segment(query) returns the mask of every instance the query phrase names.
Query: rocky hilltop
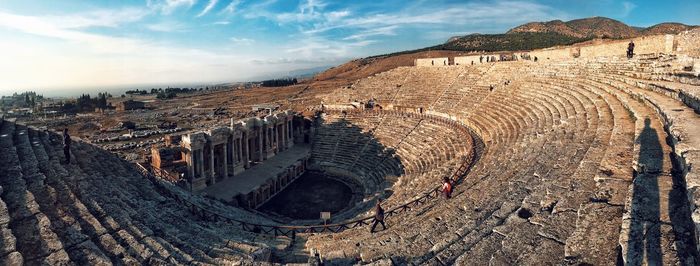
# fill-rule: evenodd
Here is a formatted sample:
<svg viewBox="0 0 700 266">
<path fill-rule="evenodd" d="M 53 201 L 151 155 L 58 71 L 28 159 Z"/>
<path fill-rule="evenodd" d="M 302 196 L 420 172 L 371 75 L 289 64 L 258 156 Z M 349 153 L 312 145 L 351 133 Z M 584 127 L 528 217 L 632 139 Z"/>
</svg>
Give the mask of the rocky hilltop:
<svg viewBox="0 0 700 266">
<path fill-rule="evenodd" d="M 531 22 L 513 28 L 502 34 L 472 34 L 464 36 L 455 36 L 448 39 L 445 43 L 424 49 L 433 50 L 476 51 L 510 51 L 538 49 L 561 45 L 569 45 L 598 38 L 609 39 L 623 39 L 649 35 L 666 34 L 675 34 L 698 27 L 679 23 L 662 23 L 648 27 L 634 27 L 613 19 L 602 17 L 592 17 L 567 21 L 555 20 L 544 22 Z"/>
<path fill-rule="evenodd" d="M 516 27 L 508 31 L 507 34 L 524 33 L 522 32 L 533 33 L 556 33 L 576 38 L 613 38 L 615 39 L 636 37 L 645 35 L 666 34 L 674 34 L 696 27 L 678 23 L 662 23 L 646 28 L 641 28 L 629 26 L 624 23 L 613 19 L 602 17 L 592 17 L 573 20 L 565 22 L 560 20 L 554 20 L 546 22 L 531 22 Z"/>
</svg>

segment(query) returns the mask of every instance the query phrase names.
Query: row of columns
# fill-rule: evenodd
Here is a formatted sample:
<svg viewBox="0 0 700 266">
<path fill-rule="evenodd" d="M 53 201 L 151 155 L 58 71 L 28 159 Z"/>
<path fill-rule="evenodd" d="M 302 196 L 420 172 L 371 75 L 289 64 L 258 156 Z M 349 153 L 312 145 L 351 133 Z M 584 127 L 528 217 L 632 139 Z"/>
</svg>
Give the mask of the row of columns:
<svg viewBox="0 0 700 266">
<path fill-rule="evenodd" d="M 287 149 L 293 145 L 294 129 L 293 116 L 288 116 L 270 121 L 265 120 L 263 124 L 250 127 L 241 126 L 231 127 L 227 130 L 221 129 L 215 129 L 208 133 L 195 133 L 189 135 L 189 143 L 183 145 L 190 146 L 186 155 L 188 166 L 189 179 L 192 184 L 192 190 L 198 190 L 216 183 L 217 179 L 232 177 L 250 167 L 252 163 L 261 162 Z M 209 167 L 205 172 L 205 165 Z"/>
</svg>

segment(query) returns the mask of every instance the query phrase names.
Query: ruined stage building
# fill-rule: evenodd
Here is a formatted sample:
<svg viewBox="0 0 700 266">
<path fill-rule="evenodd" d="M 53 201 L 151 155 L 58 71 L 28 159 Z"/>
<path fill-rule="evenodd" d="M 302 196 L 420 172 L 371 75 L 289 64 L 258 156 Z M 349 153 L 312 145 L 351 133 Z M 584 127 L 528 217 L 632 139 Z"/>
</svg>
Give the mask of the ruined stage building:
<svg viewBox="0 0 700 266">
<path fill-rule="evenodd" d="M 310 149 L 304 143 L 304 118 L 290 111 L 283 111 L 259 118 L 255 117 L 231 122 L 231 126 L 214 128 L 204 132 L 197 132 L 184 135 L 178 145 L 152 147 L 152 166 L 155 173 L 172 181 L 178 181 L 193 192 L 206 194 L 231 203 L 245 205 L 252 208 L 256 208 L 281 190 L 294 179 L 300 176 L 304 171 Z"/>
</svg>

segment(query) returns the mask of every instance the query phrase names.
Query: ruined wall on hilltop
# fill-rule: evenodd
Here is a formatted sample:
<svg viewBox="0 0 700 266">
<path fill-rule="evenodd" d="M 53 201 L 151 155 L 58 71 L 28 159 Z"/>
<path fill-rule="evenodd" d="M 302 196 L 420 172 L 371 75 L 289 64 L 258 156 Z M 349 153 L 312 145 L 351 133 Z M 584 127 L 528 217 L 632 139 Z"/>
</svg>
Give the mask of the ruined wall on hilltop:
<svg viewBox="0 0 700 266">
<path fill-rule="evenodd" d="M 675 47 L 676 52 L 689 55 L 689 56 L 700 57 L 700 28 L 692 30 L 683 32 L 675 36 L 676 38 L 674 41 Z"/>
<path fill-rule="evenodd" d="M 682 54 L 694 57 L 700 57 L 700 28 L 692 30 L 686 31 L 676 35 L 669 34 L 637 37 L 632 39 L 635 44 L 635 48 L 634 52 L 636 55 L 647 54 Z M 538 60 L 565 60 L 577 58 L 584 58 L 589 59 L 599 57 L 625 57 L 627 49 L 630 39 L 610 41 L 596 40 L 591 44 L 563 47 L 558 47 L 535 50 L 528 52 L 531 59 L 538 58 Z M 416 66 L 442 66 L 443 62 L 450 62 L 445 58 L 425 58 L 423 59 L 416 59 Z M 479 63 L 480 54 L 479 55 L 463 56 L 453 58 L 456 65 L 470 65 L 473 60 L 475 64 Z M 486 57 L 495 57 L 496 61 L 500 61 L 499 54 L 489 54 L 484 56 L 483 63 L 486 63 Z"/>
<path fill-rule="evenodd" d="M 424 58 L 416 59 L 415 62 L 415 66 L 444 66 L 449 64 L 448 58 L 446 57 L 440 57 L 438 58 Z"/>
<path fill-rule="evenodd" d="M 530 51 L 529 54 L 533 59 L 536 56 L 540 60 L 558 60 L 578 58 L 589 58 L 617 56 L 622 57 L 626 56 L 627 49 L 630 39 L 604 42 L 602 40 L 598 40 L 591 44 L 579 46 L 563 47 Z M 660 53 L 671 54 L 679 48 L 679 44 L 676 40 L 677 36 L 668 34 L 664 35 L 645 36 L 632 39 L 635 44 L 635 54 L 645 54 Z M 689 40 L 697 40 L 699 37 L 687 37 L 689 41 L 682 43 L 687 47 L 697 46 L 697 42 L 692 42 Z"/>
<path fill-rule="evenodd" d="M 473 55 L 469 56 L 463 56 L 455 57 L 454 60 L 455 65 L 471 65 L 473 61 L 475 65 L 480 63 L 479 59 L 482 55 Z M 486 63 L 486 61 L 485 56 L 482 61 L 482 63 Z"/>
<path fill-rule="evenodd" d="M 536 50 L 528 53 L 533 61 L 536 56 L 540 60 L 552 60 L 569 59 L 574 57 L 571 54 L 570 48 L 557 48 L 555 49 L 550 49 Z"/>
<path fill-rule="evenodd" d="M 635 44 L 634 54 L 643 54 L 662 53 L 669 54 L 673 52 L 674 35 L 656 35 L 652 36 L 645 36 L 632 39 Z M 581 48 L 581 58 L 588 58 L 616 56 L 625 57 L 629 41 L 630 40 L 621 40 L 612 42 L 583 46 Z"/>
</svg>

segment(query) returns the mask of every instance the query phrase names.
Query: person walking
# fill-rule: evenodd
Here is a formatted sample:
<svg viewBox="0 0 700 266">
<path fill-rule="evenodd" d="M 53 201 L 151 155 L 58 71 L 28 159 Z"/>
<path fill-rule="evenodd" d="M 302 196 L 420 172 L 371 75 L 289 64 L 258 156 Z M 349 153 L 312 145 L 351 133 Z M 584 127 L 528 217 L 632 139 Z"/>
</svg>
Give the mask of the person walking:
<svg viewBox="0 0 700 266">
<path fill-rule="evenodd" d="M 629 59 L 633 58 L 635 45 L 633 41 L 630 41 L 629 45 L 628 43 L 627 55 L 628 59 Z"/>
<path fill-rule="evenodd" d="M 66 159 L 66 164 L 69 164 L 70 162 L 70 149 L 71 139 L 67 128 L 64 128 L 63 135 L 63 147 L 64 155 Z"/>
<path fill-rule="evenodd" d="M 381 206 L 381 199 L 378 199 L 375 209 L 375 215 L 374 219 L 373 224 L 370 231 L 372 233 L 374 233 L 375 229 L 378 224 L 381 224 L 383 228 L 382 230 L 386 230 L 386 228 L 384 220 L 384 210 Z"/>
<path fill-rule="evenodd" d="M 443 179 L 442 191 L 446 199 L 450 199 L 451 198 L 452 188 L 452 184 L 450 178 L 447 176 L 446 175 Z"/>
</svg>

